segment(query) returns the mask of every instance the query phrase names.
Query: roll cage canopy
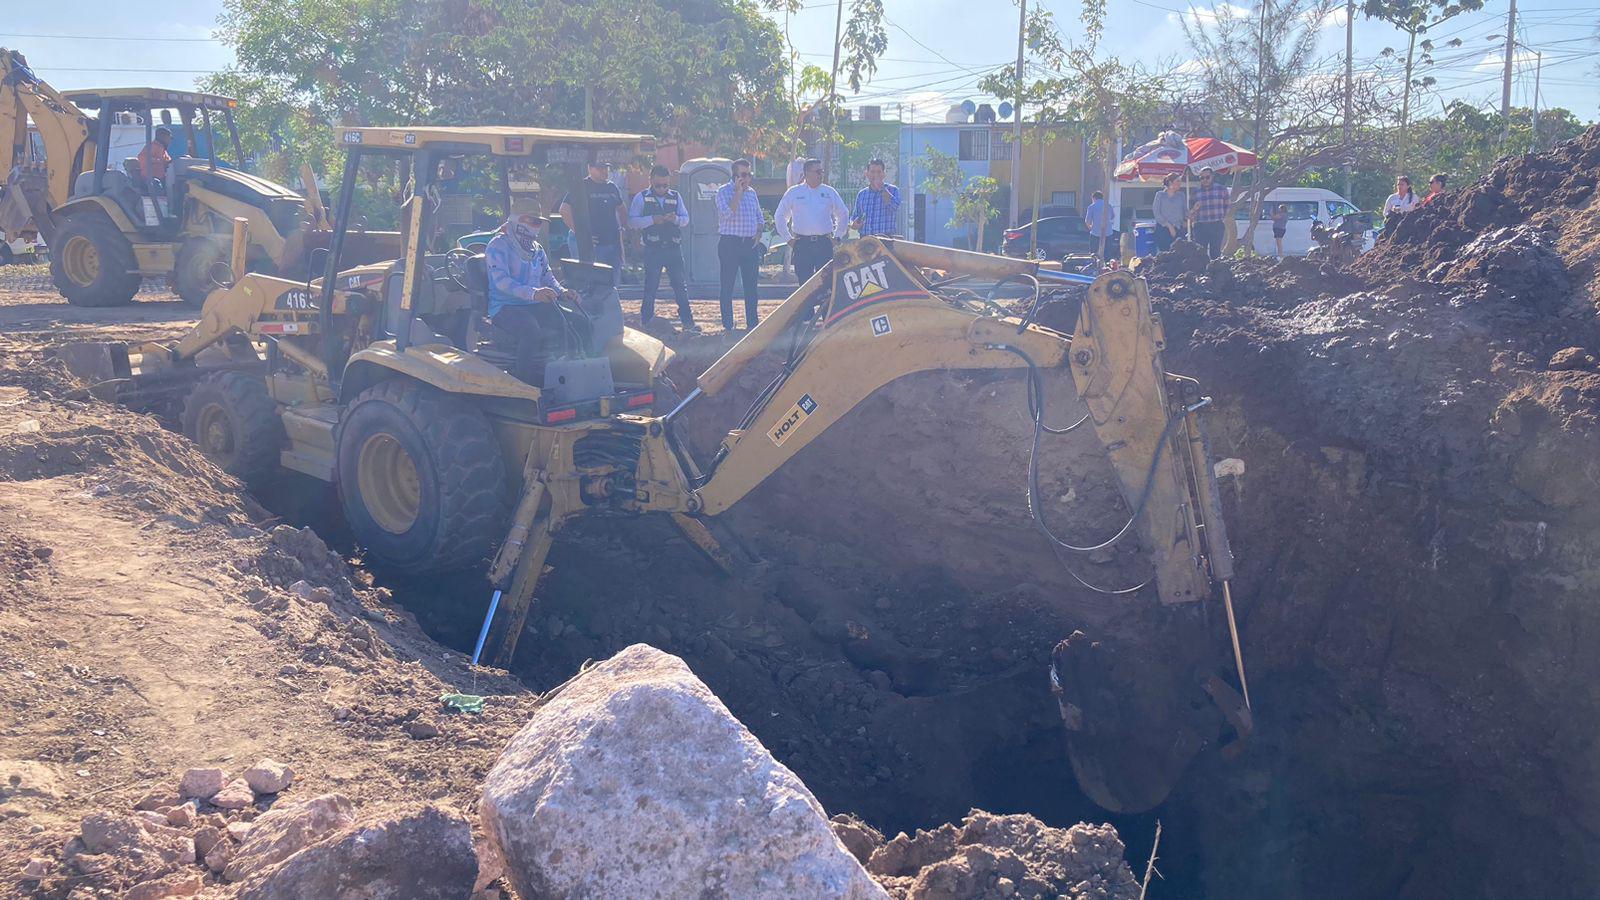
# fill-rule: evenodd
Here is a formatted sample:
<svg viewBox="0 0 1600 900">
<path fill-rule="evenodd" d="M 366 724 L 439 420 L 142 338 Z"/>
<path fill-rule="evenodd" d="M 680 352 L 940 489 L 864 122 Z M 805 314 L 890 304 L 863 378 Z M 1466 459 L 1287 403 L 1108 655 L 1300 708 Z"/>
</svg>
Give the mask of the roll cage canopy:
<svg viewBox="0 0 1600 900">
<path fill-rule="evenodd" d="M 341 263 L 362 157 L 374 156 L 400 159 L 402 185 L 409 181 L 410 195 L 402 216 L 403 264 L 407 275 L 400 303 L 402 326 L 397 332 L 396 346 L 402 353 L 407 349 L 413 310 L 412 299 L 425 272 L 426 241 L 423 236 L 430 234 L 437 204 L 425 201 L 438 178 L 439 162 L 452 158 L 489 157 L 495 160 L 503 209 L 512 210 L 510 169 L 518 164 L 560 169 L 568 186 L 580 184 L 587 163 L 627 164 L 654 153 L 654 139 L 648 135 L 505 126 L 448 127 L 444 126 L 392 127 L 336 127 L 335 141 L 345 152 L 343 175 L 333 217 L 333 236 L 322 270 L 323 278 L 318 302 L 324 339 L 323 355 L 333 369 L 338 350 L 333 341 L 331 314 L 335 284 Z M 572 210 L 579 263 L 593 262 L 588 203 L 575 203 Z"/>
</svg>

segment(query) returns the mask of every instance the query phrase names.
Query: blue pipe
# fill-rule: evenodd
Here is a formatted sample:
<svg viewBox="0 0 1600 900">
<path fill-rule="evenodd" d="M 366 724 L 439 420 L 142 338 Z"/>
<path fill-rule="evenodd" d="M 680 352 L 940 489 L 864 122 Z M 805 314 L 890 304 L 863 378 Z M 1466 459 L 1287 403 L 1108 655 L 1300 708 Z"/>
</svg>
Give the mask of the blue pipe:
<svg viewBox="0 0 1600 900">
<path fill-rule="evenodd" d="M 481 653 L 483 648 L 501 597 L 502 591 L 497 589 L 493 594 L 475 646 L 471 661 L 472 665 L 478 665 Z"/>
</svg>

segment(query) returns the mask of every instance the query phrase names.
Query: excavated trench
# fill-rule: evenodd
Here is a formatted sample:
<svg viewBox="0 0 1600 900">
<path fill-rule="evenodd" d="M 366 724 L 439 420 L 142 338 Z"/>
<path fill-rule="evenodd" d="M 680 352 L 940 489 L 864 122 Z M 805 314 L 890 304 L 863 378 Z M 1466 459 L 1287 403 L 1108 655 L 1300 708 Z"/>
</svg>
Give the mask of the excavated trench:
<svg viewBox="0 0 1600 900">
<path fill-rule="evenodd" d="M 1023 502 L 1029 423 L 1019 378 L 957 371 L 905 378 L 870 398 L 722 519 L 721 529 L 750 559 L 732 579 L 713 574 L 663 520 L 592 520 L 562 536 L 515 667 L 534 688 L 558 683 L 584 662 L 642 640 L 682 656 L 825 804 L 892 830 L 949 821 L 972 807 L 1034 813 L 1054 824 L 1110 819 L 1138 865 L 1161 819 L 1163 897 L 1589 897 L 1600 878 L 1600 678 L 1600 526 L 1599 201 L 1600 129 L 1548 155 L 1503 161 L 1488 178 L 1393 224 L 1382 245 L 1347 273 L 1304 262 L 1227 264 L 1170 253 L 1145 272 L 1167 327 L 1169 369 L 1198 377 L 1216 400 L 1210 424 L 1214 456 L 1244 461 L 1222 486 L 1239 572 L 1235 587 L 1256 715 L 1252 740 L 1234 749 L 1198 684 L 1212 673 L 1232 678 L 1225 634 L 1215 607 L 1163 608 L 1152 596 L 1106 597 L 1082 589 L 1034 529 Z M 1046 672 L 1053 644 L 1077 630 L 1100 642 L 1105 674 L 1097 717 L 1127 751 L 1113 762 L 1125 784 L 1177 782 L 1167 802 L 1137 815 L 1107 816 L 1077 788 Z M 1046 443 L 1044 493 L 1058 528 L 1084 540 L 1116 529 L 1126 514 L 1093 434 L 1075 433 Z M 405 581 L 375 572 L 443 643 L 469 647 L 487 599 L 473 576 Z M 692 447 L 707 453 L 763 381 L 753 370 L 727 393 L 694 406 L 684 422 Z M 1144 572 L 1138 547 L 1070 564 L 1104 584 L 1135 583 Z M 1068 421 L 1077 408 L 1066 376 L 1051 376 L 1049 420 Z M 682 347 L 682 384 L 720 348 L 704 337 Z M 325 508 L 287 514 L 330 522 Z"/>
</svg>

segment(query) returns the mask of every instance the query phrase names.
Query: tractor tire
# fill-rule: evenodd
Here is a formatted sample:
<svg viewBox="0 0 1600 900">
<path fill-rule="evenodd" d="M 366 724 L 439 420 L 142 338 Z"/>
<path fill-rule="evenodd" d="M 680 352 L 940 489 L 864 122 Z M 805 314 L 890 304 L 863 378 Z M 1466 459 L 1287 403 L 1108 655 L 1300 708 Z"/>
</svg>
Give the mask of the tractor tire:
<svg viewBox="0 0 1600 900">
<path fill-rule="evenodd" d="M 212 272 L 219 262 L 226 266 L 230 261 L 230 239 L 217 235 L 196 235 L 188 238 L 177 251 L 172 281 L 174 290 L 190 307 L 202 308 L 206 298 L 215 288 Z"/>
<path fill-rule="evenodd" d="M 142 281 L 132 245 L 110 220 L 99 214 L 69 216 L 53 238 L 51 249 L 51 277 L 59 292 L 73 305 L 88 307 L 105 307 L 123 305 L 131 302 Z"/>
<path fill-rule="evenodd" d="M 195 442 L 205 456 L 225 471 L 247 483 L 257 482 L 277 471 L 286 436 L 276 402 L 268 394 L 265 382 L 261 376 L 235 371 L 226 371 L 208 376 L 196 385 L 185 401 L 181 419 L 183 433 Z"/>
<path fill-rule="evenodd" d="M 0 235 L 0 266 L 9 265 L 15 261 L 15 257 L 13 252 L 9 246 L 4 241 L 3 235 Z"/>
<path fill-rule="evenodd" d="M 458 397 L 402 379 L 383 382 L 360 394 L 345 411 L 335 432 L 336 482 L 342 508 L 356 538 L 375 559 L 404 573 L 443 572 L 482 563 L 505 534 L 511 505 L 508 475 L 491 425 L 481 412 Z"/>
</svg>

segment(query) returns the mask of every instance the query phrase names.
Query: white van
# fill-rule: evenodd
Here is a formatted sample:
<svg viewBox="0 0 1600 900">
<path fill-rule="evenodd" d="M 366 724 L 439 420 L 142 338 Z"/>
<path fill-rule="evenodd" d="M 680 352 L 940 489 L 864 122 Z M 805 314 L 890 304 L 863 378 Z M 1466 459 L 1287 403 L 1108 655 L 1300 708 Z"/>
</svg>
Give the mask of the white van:
<svg viewBox="0 0 1600 900">
<path fill-rule="evenodd" d="M 1289 187 L 1271 190 L 1260 205 L 1260 221 L 1254 234 L 1254 251 L 1259 255 L 1270 257 L 1277 253 L 1270 220 L 1273 211 L 1280 204 L 1287 205 L 1289 214 L 1283 249 L 1285 256 L 1304 256 L 1316 245 L 1311 236 L 1311 225 L 1315 220 L 1331 226 L 1345 216 L 1359 211 L 1353 204 L 1335 192 L 1320 188 Z M 1237 233 L 1242 239 L 1248 228 L 1249 204 L 1242 204 L 1235 211 Z M 1376 235 L 1369 231 L 1363 243 L 1363 252 L 1372 246 Z"/>
</svg>

